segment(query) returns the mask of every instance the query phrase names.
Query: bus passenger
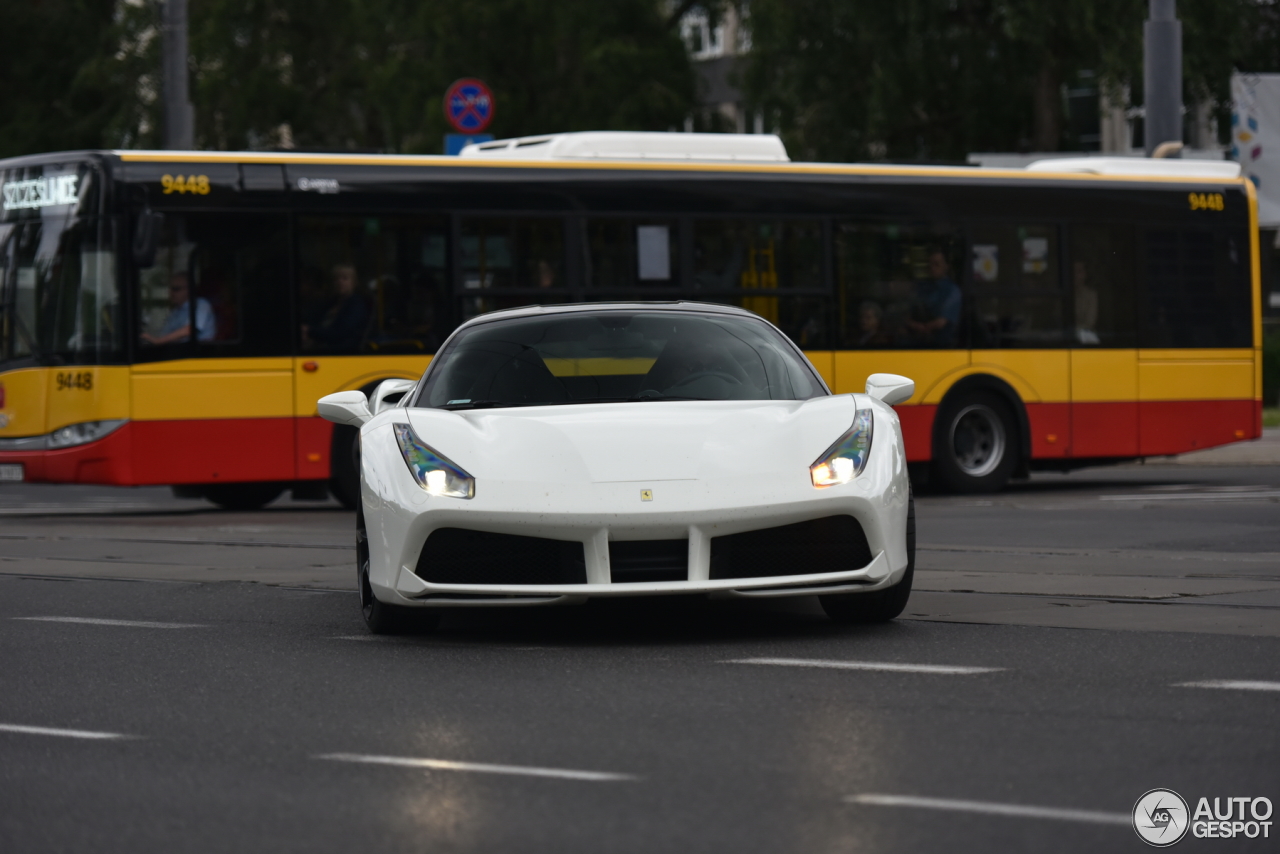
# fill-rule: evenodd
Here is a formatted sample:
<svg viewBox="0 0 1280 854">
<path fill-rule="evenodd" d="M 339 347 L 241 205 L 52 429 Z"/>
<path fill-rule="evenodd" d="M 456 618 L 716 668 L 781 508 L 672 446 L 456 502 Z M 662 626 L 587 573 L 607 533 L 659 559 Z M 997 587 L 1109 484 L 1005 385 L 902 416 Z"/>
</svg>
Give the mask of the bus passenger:
<svg viewBox="0 0 1280 854">
<path fill-rule="evenodd" d="M 879 303 L 872 300 L 864 300 L 859 307 L 859 332 L 857 340 L 857 346 L 867 348 L 881 348 L 891 346 L 893 342 L 893 336 L 884 326 L 884 313 Z"/>
<path fill-rule="evenodd" d="M 919 346 L 942 348 L 957 346 L 961 306 L 961 293 L 956 283 L 952 280 L 946 254 L 939 248 L 932 248 L 928 257 L 928 278 L 918 281 L 916 285 L 916 299 L 912 318 L 907 321 L 907 326 Z"/>
<path fill-rule="evenodd" d="M 348 263 L 341 263 L 332 268 L 336 295 L 315 325 L 304 323 L 301 328 L 304 347 L 312 348 L 317 347 L 336 352 L 357 352 L 363 342 L 370 318 L 370 309 L 362 295 L 357 292 L 358 279 L 355 267 Z"/>
<path fill-rule="evenodd" d="M 189 298 L 189 278 L 186 272 L 177 272 L 171 277 L 168 289 L 170 310 L 164 321 L 158 334 L 143 332 L 140 337 L 144 344 L 159 345 L 190 341 L 191 329 Z M 198 340 L 204 342 L 213 340 L 216 333 L 216 319 L 210 303 L 205 298 L 196 298 L 195 322 Z"/>
</svg>

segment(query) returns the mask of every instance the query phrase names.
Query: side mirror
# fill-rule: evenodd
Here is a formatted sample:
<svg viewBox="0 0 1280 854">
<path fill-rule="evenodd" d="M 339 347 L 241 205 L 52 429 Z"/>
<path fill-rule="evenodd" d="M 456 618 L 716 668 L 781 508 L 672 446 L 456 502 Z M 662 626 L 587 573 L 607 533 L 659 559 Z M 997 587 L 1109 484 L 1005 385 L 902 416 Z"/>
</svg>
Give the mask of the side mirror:
<svg viewBox="0 0 1280 854">
<path fill-rule="evenodd" d="M 140 268 L 151 267 L 154 263 L 160 236 L 163 228 L 164 216 L 160 213 L 144 210 L 137 215 L 132 246 L 132 257 L 135 267 Z"/>
<path fill-rule="evenodd" d="M 381 382 L 374 391 L 370 405 L 371 412 L 375 415 L 394 405 L 407 393 L 415 387 L 416 381 L 401 379 L 388 379 Z"/>
<path fill-rule="evenodd" d="M 868 395 L 881 401 L 890 406 L 906 401 L 914 394 L 915 385 L 913 380 L 899 375 L 883 373 L 869 375 L 867 380 L 865 390 Z"/>
<path fill-rule="evenodd" d="M 359 427 L 369 421 L 372 417 L 365 394 L 359 391 L 344 391 L 325 396 L 318 401 L 318 414 L 325 419 L 337 424 Z"/>
</svg>

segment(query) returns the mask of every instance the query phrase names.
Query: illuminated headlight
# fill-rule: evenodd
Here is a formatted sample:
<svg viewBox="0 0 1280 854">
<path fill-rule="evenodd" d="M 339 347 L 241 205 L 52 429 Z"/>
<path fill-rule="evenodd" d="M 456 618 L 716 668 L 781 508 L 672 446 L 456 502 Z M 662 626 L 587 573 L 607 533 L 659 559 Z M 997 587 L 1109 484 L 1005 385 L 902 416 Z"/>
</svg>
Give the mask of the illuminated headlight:
<svg viewBox="0 0 1280 854">
<path fill-rule="evenodd" d="M 858 409 L 855 415 L 853 426 L 815 462 L 810 467 L 812 482 L 815 487 L 820 488 L 848 483 L 865 469 L 871 449 L 874 419 L 872 409 Z"/>
<path fill-rule="evenodd" d="M 475 497 L 475 483 L 473 477 L 421 441 L 413 431 L 411 425 L 398 423 L 393 425 L 401 453 L 413 476 L 428 493 L 432 495 L 465 499 Z"/>
<path fill-rule="evenodd" d="M 87 422 L 70 425 L 58 429 L 49 434 L 46 447 L 50 449 L 58 449 L 85 444 L 102 438 L 114 431 L 126 422 L 122 419 Z"/>
</svg>

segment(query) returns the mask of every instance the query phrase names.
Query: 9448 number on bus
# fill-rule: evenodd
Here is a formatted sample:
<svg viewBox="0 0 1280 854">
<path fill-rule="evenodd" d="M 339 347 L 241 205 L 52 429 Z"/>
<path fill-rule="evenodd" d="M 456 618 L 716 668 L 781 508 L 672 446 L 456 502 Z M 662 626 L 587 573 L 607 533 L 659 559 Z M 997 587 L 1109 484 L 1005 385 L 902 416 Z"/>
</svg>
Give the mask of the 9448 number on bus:
<svg viewBox="0 0 1280 854">
<path fill-rule="evenodd" d="M 58 372 L 56 376 L 56 387 L 58 391 L 77 389 L 87 391 L 92 390 L 94 377 L 92 372 Z"/>
</svg>

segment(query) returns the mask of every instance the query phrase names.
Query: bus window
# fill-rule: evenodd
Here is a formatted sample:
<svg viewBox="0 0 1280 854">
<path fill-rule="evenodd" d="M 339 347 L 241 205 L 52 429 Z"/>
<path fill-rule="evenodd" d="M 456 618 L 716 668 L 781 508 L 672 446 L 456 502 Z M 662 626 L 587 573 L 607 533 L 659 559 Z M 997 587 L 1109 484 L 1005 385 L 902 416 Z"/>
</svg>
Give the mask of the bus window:
<svg viewBox="0 0 1280 854">
<path fill-rule="evenodd" d="M 694 298 L 741 306 L 774 323 L 802 348 L 821 349 L 828 346 L 829 302 L 823 268 L 824 257 L 822 223 L 818 220 L 786 220 L 700 219 L 693 224 Z"/>
<path fill-rule="evenodd" d="M 957 230 L 945 225 L 876 224 L 847 222 L 837 226 L 838 329 L 842 346 L 852 349 L 932 349 L 961 347 L 962 297 L 957 275 L 960 241 Z"/>
<path fill-rule="evenodd" d="M 569 300 L 564 263 L 564 222 L 555 218 L 463 218 L 461 233 L 462 292 L 465 296 L 462 308 L 463 320 L 490 310 L 542 302 L 563 302 Z M 493 295 L 476 296 L 476 291 L 494 291 Z"/>
<path fill-rule="evenodd" d="M 1226 347 L 1250 347 L 1252 342 L 1248 242 L 1242 234 L 1204 229 L 1161 229 L 1148 232 L 1145 238 L 1145 284 L 1138 346 L 1150 348 L 1190 347 L 1195 348 Z"/>
<path fill-rule="evenodd" d="M 252 214 L 195 214 L 167 213 L 153 264 L 137 271 L 138 360 L 146 361 L 182 358 L 282 355 L 288 354 L 287 225 L 283 216 Z"/>
<path fill-rule="evenodd" d="M 433 353 L 450 330 L 442 319 L 447 315 L 448 273 L 448 223 L 445 217 L 410 217 L 336 216 L 299 219 L 299 260 L 298 303 L 301 349 L 309 353 Z"/>
<path fill-rule="evenodd" d="M 123 339 L 110 220 L 56 215 L 8 225 L 3 253 L 16 268 L 4 296 L 4 359 L 53 357 L 86 364 L 120 359 Z"/>
<path fill-rule="evenodd" d="M 679 282 L 678 239 L 679 229 L 675 221 L 620 219 L 594 219 L 586 222 L 586 261 L 583 281 L 587 288 L 599 290 L 625 290 L 648 289 L 675 286 Z"/>
<path fill-rule="evenodd" d="M 1136 237 L 1134 226 L 1117 223 L 1072 225 L 1070 233 L 1071 299 L 1073 311 L 1073 338 L 1075 346 L 1114 348 L 1135 347 L 1136 331 L 1135 324 L 1136 274 L 1134 249 Z"/>
<path fill-rule="evenodd" d="M 1070 339 L 1065 322 L 1066 295 L 1063 287 L 1058 232 L 1056 226 L 1034 225 L 983 225 L 974 228 L 971 237 L 971 253 L 974 319 L 972 341 L 973 348 L 1014 348 L 1065 347 Z"/>
</svg>

